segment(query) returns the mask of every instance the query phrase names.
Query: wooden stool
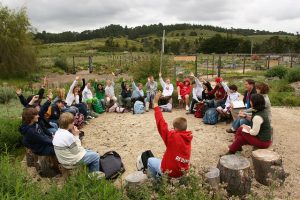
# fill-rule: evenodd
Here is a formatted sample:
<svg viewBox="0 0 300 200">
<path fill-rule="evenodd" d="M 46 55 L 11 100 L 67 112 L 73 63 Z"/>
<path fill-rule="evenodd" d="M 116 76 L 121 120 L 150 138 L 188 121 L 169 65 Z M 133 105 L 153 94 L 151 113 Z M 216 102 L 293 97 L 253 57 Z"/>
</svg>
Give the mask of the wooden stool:
<svg viewBox="0 0 300 200">
<path fill-rule="evenodd" d="M 206 182 L 214 189 L 218 189 L 218 188 L 220 181 L 220 170 L 218 168 L 212 167 L 214 168 L 210 168 L 208 172 L 205 174 Z"/>
<path fill-rule="evenodd" d="M 227 188 L 226 188 L 229 194 L 233 195 L 237 195 L 241 196 L 246 194 L 250 192 L 252 178 L 253 176 L 252 172 L 250 168 L 250 162 L 245 158 L 241 156 L 237 155 L 226 155 L 221 157 L 217 166 L 220 171 L 220 178 L 221 182 L 227 183 Z"/>
<path fill-rule="evenodd" d="M 268 186 L 272 184 L 273 182 L 278 180 L 281 185 L 285 181 L 286 175 L 282 165 L 282 160 L 280 156 L 276 152 L 266 149 L 259 149 L 252 152 L 252 158 L 255 174 L 255 179 L 260 183 Z"/>
</svg>

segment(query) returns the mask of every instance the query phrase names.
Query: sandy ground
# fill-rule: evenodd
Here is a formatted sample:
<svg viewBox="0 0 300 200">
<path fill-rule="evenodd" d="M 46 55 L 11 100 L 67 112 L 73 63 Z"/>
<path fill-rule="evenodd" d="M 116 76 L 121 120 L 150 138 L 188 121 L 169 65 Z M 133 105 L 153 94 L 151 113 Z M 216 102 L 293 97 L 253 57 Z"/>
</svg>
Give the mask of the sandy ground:
<svg viewBox="0 0 300 200">
<path fill-rule="evenodd" d="M 104 113 L 97 118 L 90 121 L 90 125 L 86 126 L 83 130 L 85 131 L 84 146 L 97 151 L 102 154 L 110 150 L 115 150 L 120 154 L 126 168 L 123 178 L 128 174 L 136 170 L 136 159 L 139 154 L 146 150 L 151 149 L 156 157 L 162 157 L 165 147 L 157 131 L 153 111 L 141 115 L 133 115 L 130 113 L 119 114 L 115 113 Z M 300 139 L 300 108 L 284 108 L 274 107 L 272 109 L 274 133 L 274 141 L 271 149 L 273 149 L 281 155 L 283 159 L 285 169 L 290 175 L 286 180 L 284 186 L 280 187 L 275 190 L 275 196 L 281 199 L 300 199 L 300 189 L 297 187 L 300 182 L 300 151 L 299 147 Z M 175 110 L 171 113 L 163 113 L 166 120 L 170 125 L 175 117 L 182 116 L 187 118 L 188 122 L 188 127 L 193 133 L 192 149 L 191 164 L 198 170 L 204 170 L 212 166 L 216 166 L 219 159 L 219 155 L 225 153 L 234 136 L 225 132 L 225 129 L 230 126 L 224 123 L 220 123 L 216 125 L 206 125 L 202 123 L 201 119 L 194 118 L 193 115 L 186 115 L 184 110 Z M 253 180 L 253 187 L 254 191 L 261 195 L 268 193 L 271 190 Z M 241 154 L 250 159 L 252 147 L 246 146 Z"/>
</svg>

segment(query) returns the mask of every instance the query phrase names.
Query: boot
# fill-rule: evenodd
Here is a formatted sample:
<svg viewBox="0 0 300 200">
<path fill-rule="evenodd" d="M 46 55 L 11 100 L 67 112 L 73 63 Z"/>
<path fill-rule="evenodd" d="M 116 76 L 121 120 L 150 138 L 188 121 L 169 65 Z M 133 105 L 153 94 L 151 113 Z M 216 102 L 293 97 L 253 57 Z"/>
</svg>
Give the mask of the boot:
<svg viewBox="0 0 300 200">
<path fill-rule="evenodd" d="M 146 102 L 146 112 L 149 112 L 149 102 Z"/>
</svg>

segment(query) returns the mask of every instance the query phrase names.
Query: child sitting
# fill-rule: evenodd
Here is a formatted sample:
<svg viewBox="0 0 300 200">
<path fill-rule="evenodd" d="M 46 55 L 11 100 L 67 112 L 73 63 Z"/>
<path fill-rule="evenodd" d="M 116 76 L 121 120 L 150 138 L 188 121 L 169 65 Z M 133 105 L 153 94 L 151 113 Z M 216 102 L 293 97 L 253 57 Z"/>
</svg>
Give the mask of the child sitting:
<svg viewBox="0 0 300 200">
<path fill-rule="evenodd" d="M 153 107 L 153 99 L 156 93 L 157 89 L 157 83 L 158 82 L 154 81 L 154 77 L 153 76 L 149 76 L 151 77 L 148 77 L 148 82 L 146 84 L 147 91 L 146 108 L 147 113 L 149 110 L 150 103 Z"/>
<path fill-rule="evenodd" d="M 154 107 L 156 123 L 158 131 L 164 142 L 167 148 L 163 156 L 163 159 L 153 158 L 153 157 L 148 159 L 148 171 L 154 178 L 158 177 L 164 173 L 168 174 L 169 177 L 174 177 L 174 178 L 182 176 L 184 172 L 188 170 L 190 161 L 191 150 L 192 132 L 187 130 L 187 120 L 181 117 L 175 118 L 173 122 L 173 129 L 169 131 L 168 126 L 164 119 L 159 107 L 158 106 L 158 101 L 161 96 L 160 90 L 156 95 L 154 99 Z"/>
<path fill-rule="evenodd" d="M 217 110 L 221 115 L 226 116 L 230 115 L 231 107 L 231 103 L 239 100 L 240 95 L 237 91 L 237 86 L 235 85 L 230 85 L 229 87 L 222 81 L 221 80 L 221 84 L 226 92 L 227 92 L 227 98 L 225 104 L 225 108 L 223 108 L 220 106 L 217 107 Z"/>
<path fill-rule="evenodd" d="M 108 105 L 111 99 L 112 100 L 115 102 L 117 101 L 117 99 L 115 95 L 114 88 L 114 80 L 112 79 L 113 80 L 108 80 L 106 81 L 105 94 L 106 98 L 105 100 Z M 114 73 L 112 73 L 113 75 L 114 77 Z"/>
<path fill-rule="evenodd" d="M 97 99 L 99 100 L 103 108 L 105 108 L 104 100 L 105 98 L 105 90 L 102 84 L 103 83 L 98 83 L 98 81 L 96 78 L 94 84 L 94 88 L 96 95 Z"/>
<path fill-rule="evenodd" d="M 200 102 L 202 101 L 204 97 L 203 98 L 204 94 L 205 96 L 204 89 L 201 83 L 197 77 L 195 77 L 193 73 L 190 73 L 190 76 L 193 77 L 194 77 L 194 81 L 192 82 L 193 88 L 192 92 L 193 96 L 193 97 L 188 113 L 194 113 L 194 108 L 195 104 Z"/>
<path fill-rule="evenodd" d="M 123 77 L 123 80 L 121 84 L 121 89 L 122 89 L 120 97 L 120 105 L 124 107 L 129 110 L 131 109 L 131 99 L 132 93 L 130 88 L 128 84 L 124 82 L 126 81 L 125 80 Z"/>
<path fill-rule="evenodd" d="M 178 94 L 178 100 L 182 100 L 183 99 L 186 106 L 186 111 L 189 111 L 189 96 L 192 90 L 191 84 L 189 79 L 187 78 L 182 82 L 180 82 L 178 76 L 176 79 L 176 83 Z"/>
</svg>

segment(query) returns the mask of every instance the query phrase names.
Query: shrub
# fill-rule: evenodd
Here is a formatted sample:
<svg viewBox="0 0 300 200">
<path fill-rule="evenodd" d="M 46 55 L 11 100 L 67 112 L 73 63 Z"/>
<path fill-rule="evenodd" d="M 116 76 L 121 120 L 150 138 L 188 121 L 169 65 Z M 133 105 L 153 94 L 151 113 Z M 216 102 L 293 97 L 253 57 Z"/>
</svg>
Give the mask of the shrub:
<svg viewBox="0 0 300 200">
<path fill-rule="evenodd" d="M 288 70 L 286 67 L 282 66 L 278 66 L 274 67 L 267 71 L 265 75 L 267 77 L 279 77 L 280 79 L 284 77 L 287 74 Z"/>
<path fill-rule="evenodd" d="M 287 75 L 287 79 L 289 83 L 290 81 L 290 83 L 300 81 L 300 68 L 292 68 L 294 69 L 290 69 Z"/>
<path fill-rule="evenodd" d="M 136 82 L 140 82 L 144 83 L 147 81 L 147 77 L 151 75 L 153 75 L 157 80 L 160 68 L 160 57 L 158 56 L 152 56 L 151 55 L 150 60 L 146 60 L 138 62 L 136 65 L 131 68 L 131 71 Z M 164 58 L 162 66 L 162 73 L 164 78 L 168 76 L 169 74 L 168 68 L 169 62 L 166 58 L 165 60 Z"/>
<path fill-rule="evenodd" d="M 63 57 L 57 57 L 54 61 L 54 66 L 59 68 L 65 71 L 68 71 L 68 66 L 67 59 Z"/>
<path fill-rule="evenodd" d="M 6 86 L 0 86 L 0 104 L 4 104 L 9 103 L 10 100 L 14 98 L 15 98 L 16 95 L 14 89 L 10 87 Z"/>
<path fill-rule="evenodd" d="M 40 192 L 41 191 L 38 185 L 32 182 L 32 181 L 25 173 L 23 168 L 21 168 L 19 160 L 13 160 L 12 157 L 7 154 L 3 154 L 1 155 L 0 156 L 0 180 L 1 184 L 0 189 L 0 199 L 31 199 L 33 200 L 38 199 L 42 199 L 42 196 Z"/>
<path fill-rule="evenodd" d="M 282 79 L 283 80 L 271 81 L 269 86 L 270 86 L 271 91 L 278 92 L 294 92 L 294 88 L 288 84 L 288 82 L 286 80 Z"/>
<path fill-rule="evenodd" d="M 21 146 L 21 137 L 20 133 L 18 129 L 21 123 L 21 120 L 19 119 L 1 119 L 0 117 L 0 152 L 4 150 L 5 150 L 6 147 L 10 150 L 14 148 L 14 147 L 18 147 Z"/>
</svg>

